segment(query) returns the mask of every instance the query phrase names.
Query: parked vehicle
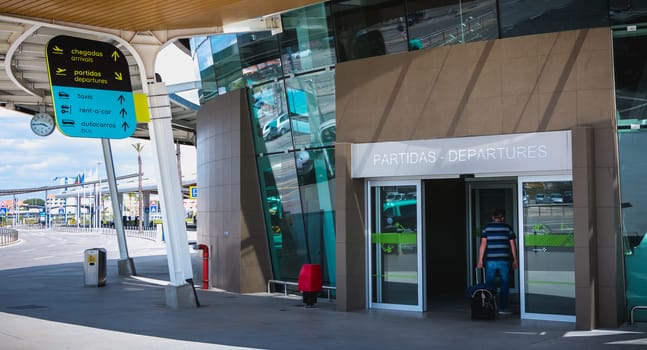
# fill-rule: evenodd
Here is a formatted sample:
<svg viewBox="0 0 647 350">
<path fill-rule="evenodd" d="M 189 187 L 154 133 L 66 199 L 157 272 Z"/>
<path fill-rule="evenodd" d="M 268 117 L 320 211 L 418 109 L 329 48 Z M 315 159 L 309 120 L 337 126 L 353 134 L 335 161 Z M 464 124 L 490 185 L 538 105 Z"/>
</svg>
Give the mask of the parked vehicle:
<svg viewBox="0 0 647 350">
<path fill-rule="evenodd" d="M 290 119 L 287 113 L 284 113 L 277 118 L 273 119 L 265 124 L 263 127 L 263 139 L 267 141 L 272 140 L 284 134 L 290 130 Z"/>
<path fill-rule="evenodd" d="M 404 199 L 405 195 L 404 193 L 394 192 L 389 192 L 388 194 L 387 192 L 386 198 L 385 198 L 387 202 L 391 201 L 400 200 Z"/>
<path fill-rule="evenodd" d="M 564 191 L 564 195 L 563 199 L 564 203 L 572 203 L 573 201 L 573 194 L 571 190 L 566 190 L 568 191 Z"/>
<path fill-rule="evenodd" d="M 553 193 L 550 195 L 550 199 L 552 203 L 563 203 L 564 201 L 562 194 L 558 193 Z"/>
<path fill-rule="evenodd" d="M 545 201 L 545 195 L 540 193 L 541 194 L 536 194 L 535 199 L 535 203 L 539 204 L 540 203 L 544 203 Z"/>
</svg>

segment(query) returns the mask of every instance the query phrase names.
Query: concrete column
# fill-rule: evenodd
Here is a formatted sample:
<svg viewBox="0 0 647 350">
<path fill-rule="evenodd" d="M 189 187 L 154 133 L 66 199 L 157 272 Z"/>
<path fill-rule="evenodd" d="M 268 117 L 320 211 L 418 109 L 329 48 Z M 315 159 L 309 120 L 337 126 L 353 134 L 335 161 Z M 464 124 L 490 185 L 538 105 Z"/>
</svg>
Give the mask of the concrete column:
<svg viewBox="0 0 647 350">
<path fill-rule="evenodd" d="M 157 168 L 159 176 L 159 183 L 158 187 L 161 207 L 165 208 L 162 217 L 169 265 L 170 285 L 166 288 L 167 305 L 174 307 L 196 307 L 196 300 L 186 297 L 186 290 L 187 281 L 192 281 L 193 277 L 191 263 L 188 248 L 188 241 L 184 218 L 181 187 L 178 173 L 172 134 L 170 101 L 165 85 L 160 82 L 148 82 L 148 95 L 151 118 L 149 125 L 149 130 L 154 151 L 157 161 Z"/>
<path fill-rule="evenodd" d="M 366 308 L 366 248 L 364 219 L 365 215 L 364 190 L 364 181 L 351 179 L 351 144 L 346 143 L 342 144 L 338 143 L 335 147 L 335 155 L 336 175 L 335 179 L 336 197 L 336 251 L 337 307 L 338 311 L 348 311 Z"/>
</svg>

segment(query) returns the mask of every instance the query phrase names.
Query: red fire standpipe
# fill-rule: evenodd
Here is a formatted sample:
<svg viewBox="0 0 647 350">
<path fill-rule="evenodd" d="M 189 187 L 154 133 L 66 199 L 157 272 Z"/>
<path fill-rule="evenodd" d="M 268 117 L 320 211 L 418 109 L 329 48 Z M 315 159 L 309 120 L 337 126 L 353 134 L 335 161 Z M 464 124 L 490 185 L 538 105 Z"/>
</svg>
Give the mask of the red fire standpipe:
<svg viewBox="0 0 647 350">
<path fill-rule="evenodd" d="M 203 282 L 202 288 L 205 289 L 209 289 L 209 249 L 207 245 L 203 244 L 199 244 L 197 248 L 203 251 L 202 255 L 203 261 L 202 283 Z"/>
</svg>

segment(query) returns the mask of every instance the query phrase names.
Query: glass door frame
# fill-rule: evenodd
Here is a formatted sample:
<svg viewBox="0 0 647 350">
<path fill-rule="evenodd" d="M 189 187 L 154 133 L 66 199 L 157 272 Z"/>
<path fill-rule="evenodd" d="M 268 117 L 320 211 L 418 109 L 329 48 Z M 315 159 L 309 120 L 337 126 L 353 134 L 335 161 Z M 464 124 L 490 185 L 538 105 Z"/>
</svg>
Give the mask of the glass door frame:
<svg viewBox="0 0 647 350">
<path fill-rule="evenodd" d="M 366 292 L 367 308 L 411 311 L 426 312 L 426 285 L 422 282 L 426 281 L 424 238 L 425 233 L 423 216 L 424 212 L 424 193 L 422 184 L 422 180 L 367 180 L 365 183 L 365 201 L 366 223 L 365 227 L 366 253 L 366 269 L 367 287 Z M 373 283 L 371 267 L 372 265 L 371 240 L 373 220 L 371 207 L 372 203 L 372 188 L 384 186 L 416 186 L 416 195 L 418 199 L 416 208 L 417 214 L 417 268 L 418 272 L 417 277 L 417 288 L 418 298 L 417 305 L 409 305 L 373 302 Z"/>
<path fill-rule="evenodd" d="M 483 177 L 466 180 L 467 191 L 466 192 L 466 211 L 467 209 L 466 217 L 468 220 L 467 233 L 468 264 L 466 273 L 467 279 L 467 285 L 472 285 L 476 283 L 475 278 L 475 273 L 476 261 L 479 246 L 479 242 L 474 239 L 474 231 L 472 214 L 476 208 L 472 207 L 474 199 L 472 195 L 473 190 L 489 189 L 512 190 L 512 200 L 513 212 L 506 215 L 510 219 L 512 227 L 518 226 L 520 222 L 518 205 L 514 206 L 516 197 L 517 205 L 522 199 L 518 194 L 518 180 L 516 177 L 510 178 L 487 178 Z M 521 279 L 519 274 L 515 273 L 514 288 L 510 288 L 510 293 L 515 293 L 519 292 L 519 286 Z"/>
<path fill-rule="evenodd" d="M 519 198 L 517 211 L 521 214 L 519 216 L 517 232 L 518 232 L 518 250 L 520 301 L 520 315 L 521 319 L 528 319 L 554 321 L 571 322 L 576 322 L 576 316 L 533 313 L 529 313 L 525 311 L 526 305 L 525 268 L 526 261 L 525 250 L 524 231 L 523 200 L 523 184 L 526 182 L 548 182 L 573 181 L 572 174 L 557 174 L 553 175 L 531 176 L 518 176 L 518 194 Z"/>
</svg>

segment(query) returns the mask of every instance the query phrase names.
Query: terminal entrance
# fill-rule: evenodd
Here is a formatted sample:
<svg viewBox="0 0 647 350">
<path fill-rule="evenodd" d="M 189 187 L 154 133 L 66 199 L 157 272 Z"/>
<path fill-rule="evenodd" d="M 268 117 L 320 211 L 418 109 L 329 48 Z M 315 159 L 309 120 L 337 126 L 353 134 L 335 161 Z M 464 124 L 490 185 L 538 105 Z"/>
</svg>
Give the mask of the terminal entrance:
<svg viewBox="0 0 647 350">
<path fill-rule="evenodd" d="M 570 176 L 484 178 L 463 175 L 458 178 L 397 181 L 369 181 L 370 230 L 369 257 L 369 307 L 421 311 L 467 312 L 469 308 L 465 295 L 466 288 L 476 282 L 476 267 L 482 226 L 490 222 L 494 208 L 503 208 L 506 213 L 505 222 L 513 227 L 517 236 L 519 269 L 511 271 L 509 306 L 521 318 L 572 321 L 575 313 L 574 281 L 572 183 Z"/>
<path fill-rule="evenodd" d="M 472 177 L 462 177 L 457 179 L 424 180 L 424 184 L 426 196 L 425 217 L 427 225 L 426 244 L 427 257 L 425 263 L 428 273 L 426 283 L 428 287 L 427 297 L 429 301 L 429 310 L 441 309 L 451 311 L 451 307 L 458 310 L 466 308 L 465 290 L 470 285 L 476 283 L 476 267 L 480 243 L 480 233 L 483 226 L 491 221 L 492 212 L 497 208 L 503 208 L 506 212 L 505 221 L 514 228 L 518 228 L 517 211 L 517 178 L 493 179 L 476 179 Z M 518 271 L 513 271 L 510 279 L 510 307 L 518 307 Z"/>
</svg>

